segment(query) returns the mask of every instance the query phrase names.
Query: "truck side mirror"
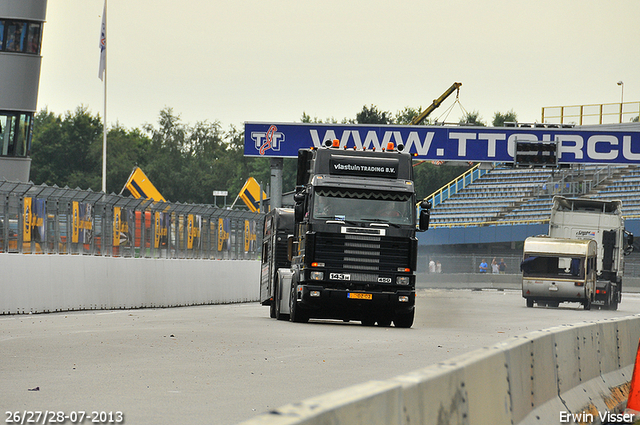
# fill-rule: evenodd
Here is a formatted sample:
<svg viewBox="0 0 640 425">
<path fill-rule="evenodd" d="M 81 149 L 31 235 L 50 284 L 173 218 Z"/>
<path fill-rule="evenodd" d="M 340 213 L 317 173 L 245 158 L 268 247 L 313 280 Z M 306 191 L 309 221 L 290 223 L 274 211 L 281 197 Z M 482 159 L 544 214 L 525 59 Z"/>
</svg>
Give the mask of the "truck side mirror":
<svg viewBox="0 0 640 425">
<path fill-rule="evenodd" d="M 625 236 L 626 240 L 624 252 L 625 255 L 629 255 L 630 253 L 634 251 L 634 236 L 632 233 L 625 230 Z"/>
<path fill-rule="evenodd" d="M 430 214 L 429 210 L 421 209 L 420 213 L 419 222 L 419 231 L 425 231 L 428 229 L 430 220 Z"/>
<path fill-rule="evenodd" d="M 298 203 L 304 202 L 305 198 L 306 197 L 304 192 L 303 191 L 299 191 L 294 194 L 294 200 L 297 204 Z"/>
<path fill-rule="evenodd" d="M 295 204 L 294 209 L 294 219 L 296 223 L 302 222 L 304 218 L 305 208 L 305 203 L 306 197 L 305 192 L 302 191 L 294 193 L 294 197 Z"/>
<path fill-rule="evenodd" d="M 430 220 L 430 210 L 432 206 L 431 202 L 424 200 L 420 203 L 419 225 L 418 227 L 419 231 L 425 231 L 428 229 Z"/>
</svg>

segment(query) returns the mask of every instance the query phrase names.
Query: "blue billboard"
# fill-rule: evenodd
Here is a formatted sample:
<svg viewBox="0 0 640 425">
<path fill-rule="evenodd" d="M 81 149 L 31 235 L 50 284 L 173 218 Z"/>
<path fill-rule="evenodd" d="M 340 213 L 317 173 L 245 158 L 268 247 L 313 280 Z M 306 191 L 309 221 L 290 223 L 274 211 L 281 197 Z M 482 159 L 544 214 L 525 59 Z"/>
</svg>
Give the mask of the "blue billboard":
<svg viewBox="0 0 640 425">
<path fill-rule="evenodd" d="M 296 157 L 299 148 L 320 147 L 324 141 L 338 139 L 341 147 L 372 150 L 385 148 L 389 142 L 404 145 L 404 150 L 416 155 L 416 159 L 436 161 L 493 162 L 513 162 L 516 141 L 556 142 L 560 163 L 635 164 L 640 164 L 640 132 L 617 130 L 582 130 L 570 128 L 467 127 L 334 124 L 272 123 L 246 122 L 245 127 L 244 155 L 255 157 Z"/>
</svg>

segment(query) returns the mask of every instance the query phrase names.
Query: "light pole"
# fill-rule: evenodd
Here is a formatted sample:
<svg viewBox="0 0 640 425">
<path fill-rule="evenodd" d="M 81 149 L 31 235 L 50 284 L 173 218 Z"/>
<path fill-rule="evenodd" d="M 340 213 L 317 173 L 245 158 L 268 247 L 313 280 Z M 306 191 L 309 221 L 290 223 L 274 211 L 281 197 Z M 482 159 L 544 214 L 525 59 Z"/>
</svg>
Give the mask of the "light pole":
<svg viewBox="0 0 640 425">
<path fill-rule="evenodd" d="M 620 123 L 622 123 L 623 117 L 623 112 L 624 86 L 624 82 L 621 80 L 617 82 L 617 85 L 621 86 L 621 94 L 620 113 Z"/>
</svg>

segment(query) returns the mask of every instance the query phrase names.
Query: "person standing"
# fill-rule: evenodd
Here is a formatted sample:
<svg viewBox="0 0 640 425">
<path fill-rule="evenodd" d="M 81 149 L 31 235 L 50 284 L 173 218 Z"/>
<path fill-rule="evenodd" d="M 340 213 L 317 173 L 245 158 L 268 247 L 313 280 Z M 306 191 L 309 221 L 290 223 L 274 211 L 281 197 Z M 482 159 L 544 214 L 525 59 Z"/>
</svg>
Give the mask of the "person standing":
<svg viewBox="0 0 640 425">
<path fill-rule="evenodd" d="M 507 268 L 506 264 L 504 260 L 504 258 L 501 258 L 499 265 L 499 273 L 501 274 L 505 274 L 506 272 L 506 268 Z"/>
<path fill-rule="evenodd" d="M 482 273 L 486 273 L 488 270 L 488 265 L 485 259 L 483 259 L 479 266 L 479 272 Z"/>
</svg>

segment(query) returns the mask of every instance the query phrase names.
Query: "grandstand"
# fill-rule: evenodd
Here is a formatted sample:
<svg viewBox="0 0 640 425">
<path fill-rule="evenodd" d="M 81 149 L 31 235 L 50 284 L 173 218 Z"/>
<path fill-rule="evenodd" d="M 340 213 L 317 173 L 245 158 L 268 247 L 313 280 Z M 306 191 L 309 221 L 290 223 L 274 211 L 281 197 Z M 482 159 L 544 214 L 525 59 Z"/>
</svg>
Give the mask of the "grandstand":
<svg viewBox="0 0 640 425">
<path fill-rule="evenodd" d="M 437 257 L 442 262 L 444 270 L 470 273 L 475 271 L 476 265 L 482 258 L 504 257 L 511 272 L 517 272 L 521 254 L 522 242 L 529 236 L 547 233 L 553 195 L 621 200 L 627 229 L 640 236 L 640 168 L 635 165 L 575 165 L 570 168 L 515 168 L 502 164 L 495 164 L 493 169 L 480 171 L 476 167 L 427 198 L 433 203 L 430 231 L 420 235 L 421 255 L 421 269 L 429 258 Z M 640 256 L 637 251 L 628 258 L 626 269 L 628 274 L 640 277 Z"/>
</svg>

